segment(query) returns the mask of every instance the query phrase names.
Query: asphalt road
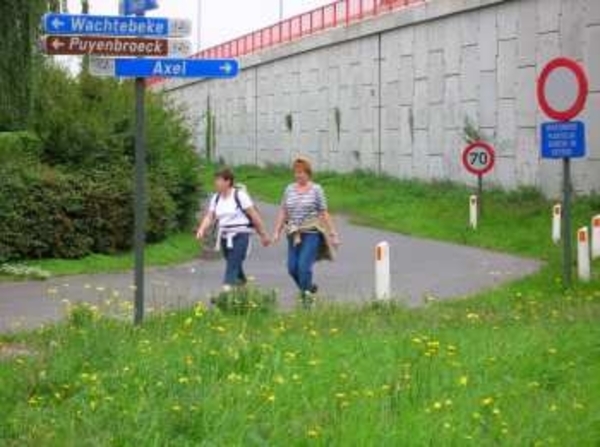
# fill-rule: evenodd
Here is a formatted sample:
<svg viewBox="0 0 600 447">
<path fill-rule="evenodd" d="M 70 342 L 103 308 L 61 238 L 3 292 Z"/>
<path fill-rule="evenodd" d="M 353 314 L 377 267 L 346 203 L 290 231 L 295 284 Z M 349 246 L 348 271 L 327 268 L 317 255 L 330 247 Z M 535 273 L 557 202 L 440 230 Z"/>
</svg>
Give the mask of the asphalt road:
<svg viewBox="0 0 600 447">
<path fill-rule="evenodd" d="M 354 225 L 339 217 L 337 221 L 343 244 L 335 262 L 323 262 L 316 266 L 316 281 L 319 285 L 323 299 L 344 302 L 358 302 L 372 299 L 374 280 L 374 248 L 377 243 L 387 241 L 391 248 L 392 292 L 396 298 L 404 300 L 408 305 L 417 306 L 427 297 L 446 299 L 462 297 L 526 276 L 539 270 L 540 262 L 452 244 L 421 239 Z M 119 300 L 132 300 L 133 273 L 127 273 L 55 278 L 45 282 L 0 283 L 0 332 L 31 328 L 60 319 L 64 315 L 65 301 L 98 303 L 118 294 Z M 147 276 L 147 307 L 151 311 L 172 307 L 186 306 L 193 302 L 205 299 L 220 288 L 224 265 L 221 261 L 198 260 L 172 268 L 149 269 Z M 252 252 L 246 266 L 247 273 L 256 277 L 259 286 L 279 289 L 283 308 L 293 305 L 296 292 L 291 281 L 287 276 L 285 264 L 285 243 L 264 250 L 254 238 Z M 272 224 L 276 210 L 274 206 L 261 204 L 260 208 L 267 222 Z"/>
</svg>

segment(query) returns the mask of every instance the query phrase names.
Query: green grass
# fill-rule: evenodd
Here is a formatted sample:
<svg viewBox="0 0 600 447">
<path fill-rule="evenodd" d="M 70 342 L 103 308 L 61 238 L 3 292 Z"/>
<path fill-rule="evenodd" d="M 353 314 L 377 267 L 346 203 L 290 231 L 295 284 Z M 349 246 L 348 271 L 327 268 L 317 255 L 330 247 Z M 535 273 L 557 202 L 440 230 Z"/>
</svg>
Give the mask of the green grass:
<svg viewBox="0 0 600 447">
<path fill-rule="evenodd" d="M 560 280 L 560 252 L 549 241 L 550 204 L 532 191 L 508 194 L 493 190 L 486 197 L 486 215 L 479 231 L 466 230 L 466 188 L 448 184 L 431 185 L 374 178 L 363 174 L 344 176 L 325 174 L 317 179 L 326 187 L 333 210 L 349 214 L 354 220 L 407 233 L 503 250 L 547 260 L 545 267 L 536 275 L 464 300 L 431 303 L 422 308 L 409 310 L 395 304 L 354 307 L 321 307 L 312 312 L 230 315 L 198 308 L 151 317 L 142 328 L 104 317 L 96 308 L 74 308 L 65 324 L 4 337 L 4 347 L 27 347 L 34 355 L 0 359 L 0 445 L 15 446 L 334 446 L 598 446 L 600 442 L 600 281 L 597 272 L 592 282 L 565 291 Z M 256 195 L 275 202 L 290 177 L 284 170 L 239 169 L 239 178 Z M 600 208 L 596 198 L 579 199 L 574 221 L 581 226 Z"/>
<path fill-rule="evenodd" d="M 448 182 L 430 183 L 400 180 L 387 177 L 379 177 L 366 173 L 356 173 L 344 175 L 326 172 L 318 173 L 315 180 L 324 185 L 332 211 L 349 215 L 355 222 L 406 234 L 498 250 L 543 259 L 553 259 L 560 254 L 550 239 L 550 227 L 552 203 L 530 188 L 514 192 L 507 192 L 496 189 L 484 192 L 484 215 L 476 232 L 468 228 L 468 197 L 474 192 L 466 187 Z M 251 193 L 269 202 L 278 203 L 284 188 L 292 179 L 289 169 L 277 167 L 264 169 L 248 166 L 237 169 L 238 180 L 247 185 Z M 592 216 L 600 212 L 600 196 L 576 199 L 573 216 L 574 228 L 589 224 Z"/>
<path fill-rule="evenodd" d="M 39 267 L 55 276 L 103 273 L 125 271 L 133 268 L 133 253 L 123 253 L 115 255 L 93 255 L 80 259 L 49 259 L 25 262 L 25 265 Z M 200 246 L 192 233 L 180 233 L 171 236 L 159 243 L 148 245 L 146 249 L 146 262 L 148 266 L 167 266 L 180 264 L 192 260 L 200 254 Z M 6 280 L 15 279 L 8 276 L 0 276 L 0 280 Z"/>
<path fill-rule="evenodd" d="M 95 311 L 76 309 L 69 323 L 5 340 L 27 345 L 36 354 L 0 363 L 0 446 L 263 446 L 267 445 L 378 446 L 497 446 L 596 446 L 600 441 L 600 291 L 589 286 L 566 295 L 546 293 L 553 287 L 543 283 L 537 293 L 517 284 L 481 297 L 409 311 L 396 306 L 368 306 L 363 309 L 341 308 L 283 314 L 234 316 L 204 311 L 203 307 L 154 318 L 141 328 L 98 316 Z"/>
</svg>

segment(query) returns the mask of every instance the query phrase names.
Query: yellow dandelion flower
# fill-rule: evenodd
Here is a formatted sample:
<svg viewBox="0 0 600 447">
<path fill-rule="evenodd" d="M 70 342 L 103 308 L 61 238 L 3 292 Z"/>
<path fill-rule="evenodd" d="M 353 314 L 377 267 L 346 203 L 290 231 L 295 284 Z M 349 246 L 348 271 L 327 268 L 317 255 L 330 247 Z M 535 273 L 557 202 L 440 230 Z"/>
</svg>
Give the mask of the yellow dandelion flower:
<svg viewBox="0 0 600 447">
<path fill-rule="evenodd" d="M 459 381 L 459 385 L 463 386 L 467 386 L 469 381 L 468 376 L 464 375 L 460 377 L 458 383 Z"/>
<path fill-rule="evenodd" d="M 494 400 L 492 397 L 487 397 L 483 399 L 482 398 L 481 404 L 484 406 L 491 406 L 489 405 L 493 404 Z"/>
<path fill-rule="evenodd" d="M 311 438 L 315 438 L 319 436 L 319 434 L 318 430 L 314 429 L 310 429 L 308 430 L 307 431 L 307 436 Z"/>
<path fill-rule="evenodd" d="M 442 409 L 443 406 L 441 402 L 436 401 L 433 405 L 433 407 L 435 410 L 439 410 Z"/>
<path fill-rule="evenodd" d="M 492 412 L 495 416 L 499 416 L 501 413 L 500 409 L 496 407 L 494 408 L 493 408 Z"/>
<path fill-rule="evenodd" d="M 274 403 L 276 398 L 274 394 L 269 394 L 266 398 L 267 401 L 273 403 Z"/>
</svg>

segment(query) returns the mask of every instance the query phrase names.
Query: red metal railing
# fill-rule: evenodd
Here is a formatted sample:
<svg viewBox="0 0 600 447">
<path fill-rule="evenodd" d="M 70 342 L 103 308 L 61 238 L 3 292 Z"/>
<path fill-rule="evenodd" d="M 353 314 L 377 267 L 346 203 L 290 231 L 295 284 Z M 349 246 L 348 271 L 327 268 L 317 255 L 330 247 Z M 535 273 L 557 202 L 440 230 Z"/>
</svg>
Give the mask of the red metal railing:
<svg viewBox="0 0 600 447">
<path fill-rule="evenodd" d="M 332 3 L 287 19 L 283 21 L 232 40 L 203 50 L 191 57 L 204 59 L 217 58 L 234 58 L 255 53 L 282 44 L 297 40 L 303 37 L 340 26 L 346 26 L 359 21 L 393 11 L 424 3 L 430 0 L 338 0 Z M 163 78 L 150 78 L 147 85 L 151 85 L 162 82 Z"/>
<path fill-rule="evenodd" d="M 287 19 L 283 21 L 232 40 L 204 50 L 192 57 L 199 58 L 234 58 L 250 54 L 329 29 L 341 26 L 345 26 L 358 21 L 395 10 L 426 2 L 428 0 L 337 0 L 335 2 L 305 13 Z"/>
</svg>

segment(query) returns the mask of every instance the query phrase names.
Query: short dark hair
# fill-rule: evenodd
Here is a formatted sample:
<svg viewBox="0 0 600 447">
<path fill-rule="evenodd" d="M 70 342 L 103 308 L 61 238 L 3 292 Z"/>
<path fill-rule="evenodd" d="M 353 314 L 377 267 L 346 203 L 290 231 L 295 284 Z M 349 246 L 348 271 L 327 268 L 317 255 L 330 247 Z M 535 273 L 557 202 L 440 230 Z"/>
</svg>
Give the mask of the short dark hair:
<svg viewBox="0 0 600 447">
<path fill-rule="evenodd" d="M 231 186 L 233 186 L 235 181 L 235 177 L 232 169 L 227 167 L 223 168 L 222 168 L 215 173 L 215 178 L 220 178 L 230 183 Z"/>
</svg>

